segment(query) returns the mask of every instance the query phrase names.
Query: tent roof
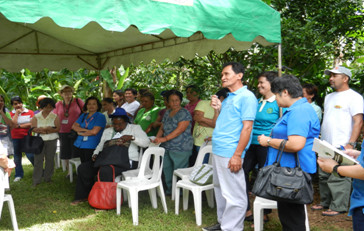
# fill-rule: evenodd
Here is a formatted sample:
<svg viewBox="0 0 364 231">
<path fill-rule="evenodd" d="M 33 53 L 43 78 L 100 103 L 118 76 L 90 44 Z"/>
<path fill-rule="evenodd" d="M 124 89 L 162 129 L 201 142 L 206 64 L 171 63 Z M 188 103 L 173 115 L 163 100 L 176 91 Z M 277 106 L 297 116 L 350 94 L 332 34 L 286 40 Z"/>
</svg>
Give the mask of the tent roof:
<svg viewBox="0 0 364 231">
<path fill-rule="evenodd" d="M 55 0 L 38 1 L 30 0 L 13 0 L 0 3 L 0 24 L 3 32 L 0 38 L 0 68 L 4 68 L 10 71 L 18 71 L 24 67 L 36 71 L 45 68 L 56 70 L 66 67 L 70 69 L 78 69 L 82 67 L 90 69 L 101 69 L 114 66 L 136 64 L 141 61 L 148 62 L 154 59 L 158 61 L 168 58 L 175 60 L 182 56 L 186 58 L 193 58 L 195 54 L 204 55 L 213 50 L 219 53 L 226 51 L 230 46 L 238 50 L 248 49 L 254 41 L 265 46 L 280 42 L 280 14 L 259 0 L 110 0 L 65 0 L 61 1 Z"/>
</svg>

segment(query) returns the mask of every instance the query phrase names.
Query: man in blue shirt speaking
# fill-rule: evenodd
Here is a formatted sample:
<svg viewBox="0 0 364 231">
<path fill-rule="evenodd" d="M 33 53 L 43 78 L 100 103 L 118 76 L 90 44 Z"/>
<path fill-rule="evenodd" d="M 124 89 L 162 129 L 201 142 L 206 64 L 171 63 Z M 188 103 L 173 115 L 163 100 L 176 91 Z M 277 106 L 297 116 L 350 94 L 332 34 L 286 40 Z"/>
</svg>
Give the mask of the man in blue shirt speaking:
<svg viewBox="0 0 364 231">
<path fill-rule="evenodd" d="M 244 73 L 244 66 L 236 62 L 231 62 L 223 65 L 222 75 L 221 73 L 222 87 L 230 89 L 228 97 L 221 103 L 216 96 L 212 96 L 211 105 L 214 109 L 215 113 L 219 113 L 216 123 L 212 138 L 213 152 L 213 176 L 215 195 L 217 206 L 217 214 L 218 224 L 208 227 L 202 229 L 204 230 L 244 230 L 244 220 L 247 207 L 247 201 L 245 177 L 242 169 L 243 159 L 251 141 L 253 124 L 256 115 L 257 107 L 257 100 L 253 93 L 243 86 L 242 80 Z"/>
</svg>

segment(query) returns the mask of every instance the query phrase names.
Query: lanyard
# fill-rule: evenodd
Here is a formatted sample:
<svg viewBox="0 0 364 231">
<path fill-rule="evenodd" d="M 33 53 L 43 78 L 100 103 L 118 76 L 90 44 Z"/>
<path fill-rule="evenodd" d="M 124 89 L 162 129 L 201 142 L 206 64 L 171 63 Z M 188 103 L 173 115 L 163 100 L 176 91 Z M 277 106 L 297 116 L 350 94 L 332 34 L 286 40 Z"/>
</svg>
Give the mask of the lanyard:
<svg viewBox="0 0 364 231">
<path fill-rule="evenodd" d="M 71 104 L 73 100 L 73 97 L 72 97 L 68 106 L 68 107 L 67 109 L 64 99 L 63 102 L 63 106 L 64 116 L 67 118 L 69 115 L 69 111 Z"/>
<path fill-rule="evenodd" d="M 87 122 L 87 119 L 85 119 L 85 128 L 87 129 L 90 122 L 94 119 L 94 114 Z"/>
</svg>

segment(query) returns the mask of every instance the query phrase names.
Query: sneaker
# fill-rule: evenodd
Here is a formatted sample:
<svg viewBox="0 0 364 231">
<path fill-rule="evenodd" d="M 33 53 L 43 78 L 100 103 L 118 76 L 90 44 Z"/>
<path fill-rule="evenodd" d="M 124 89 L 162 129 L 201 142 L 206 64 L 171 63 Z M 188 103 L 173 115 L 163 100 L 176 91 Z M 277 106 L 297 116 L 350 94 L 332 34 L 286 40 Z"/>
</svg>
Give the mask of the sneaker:
<svg viewBox="0 0 364 231">
<path fill-rule="evenodd" d="M 17 182 L 21 180 L 23 178 L 19 177 L 15 177 L 13 182 Z"/>
<path fill-rule="evenodd" d="M 204 231 L 220 231 L 221 229 L 221 227 L 219 223 L 216 224 L 208 227 L 205 227 L 201 229 Z"/>
</svg>

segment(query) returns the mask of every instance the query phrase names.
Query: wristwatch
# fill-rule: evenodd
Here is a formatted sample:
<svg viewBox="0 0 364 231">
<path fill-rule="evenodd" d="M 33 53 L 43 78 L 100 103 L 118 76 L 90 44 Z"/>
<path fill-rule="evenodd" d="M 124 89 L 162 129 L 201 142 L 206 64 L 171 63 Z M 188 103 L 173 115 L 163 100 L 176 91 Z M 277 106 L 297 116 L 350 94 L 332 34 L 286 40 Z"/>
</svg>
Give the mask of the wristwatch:
<svg viewBox="0 0 364 231">
<path fill-rule="evenodd" d="M 332 173 L 335 177 L 344 178 L 344 176 L 341 176 L 338 172 L 337 170 L 340 165 L 335 165 L 333 168 L 333 169 Z"/>
<path fill-rule="evenodd" d="M 348 142 L 347 144 L 351 145 L 354 149 L 355 148 L 357 143 L 355 142 Z"/>
<path fill-rule="evenodd" d="M 268 146 L 270 146 L 270 143 L 271 139 L 268 139 L 267 142 Z"/>
<path fill-rule="evenodd" d="M 132 141 L 136 139 L 135 138 L 134 136 L 131 136 L 131 139 Z"/>
</svg>

